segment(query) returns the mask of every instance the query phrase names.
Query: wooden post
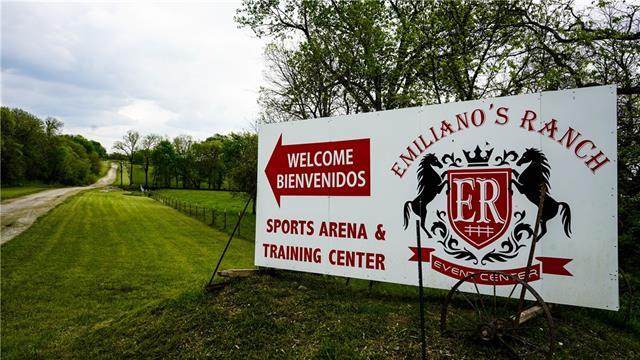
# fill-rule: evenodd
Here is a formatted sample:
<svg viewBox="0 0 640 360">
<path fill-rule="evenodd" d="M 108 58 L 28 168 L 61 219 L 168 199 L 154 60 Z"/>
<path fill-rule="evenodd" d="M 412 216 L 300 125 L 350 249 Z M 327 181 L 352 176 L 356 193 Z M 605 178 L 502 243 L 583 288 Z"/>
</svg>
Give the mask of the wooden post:
<svg viewBox="0 0 640 360">
<path fill-rule="evenodd" d="M 214 278 L 225 255 L 227 250 L 228 250 L 230 244 L 242 218 L 246 212 L 247 206 L 248 208 L 249 201 L 247 201 L 233 230 L 229 237 L 229 239 L 218 261 L 210 279 L 207 285 L 208 289 L 213 283 Z M 225 215 L 226 213 L 226 208 L 225 210 Z"/>
<path fill-rule="evenodd" d="M 537 305 L 530 308 L 523 310 L 520 314 L 518 325 L 521 325 L 527 321 L 533 318 L 544 311 L 543 307 L 538 305 Z"/>
</svg>

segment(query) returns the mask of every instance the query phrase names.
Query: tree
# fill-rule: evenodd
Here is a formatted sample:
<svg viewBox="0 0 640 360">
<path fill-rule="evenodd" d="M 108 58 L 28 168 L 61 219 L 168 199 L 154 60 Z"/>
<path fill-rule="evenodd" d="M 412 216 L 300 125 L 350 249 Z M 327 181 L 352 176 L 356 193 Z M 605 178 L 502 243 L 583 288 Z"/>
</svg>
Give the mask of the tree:
<svg viewBox="0 0 640 360">
<path fill-rule="evenodd" d="M 145 136 L 142 140 L 141 147 L 141 151 L 143 159 L 143 167 L 145 174 L 145 185 L 144 183 L 145 188 L 148 187 L 148 173 L 151 161 L 151 154 L 154 147 L 160 142 L 161 138 L 159 135 L 154 134 L 150 134 Z"/>
<path fill-rule="evenodd" d="M 336 1 L 324 2 L 285 0 L 281 1 L 245 0 L 235 19 L 239 24 L 250 28 L 259 36 L 273 39 L 266 55 L 271 70 L 267 77 L 271 85 L 262 91 L 264 109 L 284 113 L 293 118 L 314 117 L 299 110 L 317 104 L 311 97 L 314 86 L 308 90 L 300 84 L 313 78 L 307 69 L 321 68 L 326 77 L 320 84 L 339 84 L 338 92 L 343 91 L 345 105 L 335 108 L 372 111 L 448 101 L 465 100 L 574 86 L 578 87 L 603 83 L 604 78 L 617 78 L 621 94 L 638 93 L 637 60 L 639 34 L 637 13 L 639 5 L 628 5 L 623 2 L 601 1 L 582 11 L 574 10 L 573 1 L 419 1 Z"/>
<path fill-rule="evenodd" d="M 176 184 L 178 184 L 178 176 L 180 176 L 182 180 L 182 188 L 193 187 L 199 188 L 199 182 L 192 176 L 193 162 L 193 155 L 192 148 L 194 141 L 190 135 L 180 135 L 173 139 L 173 145 L 176 155 Z"/>
<path fill-rule="evenodd" d="M 517 70 L 526 59 L 526 44 L 523 40 L 525 29 L 513 26 L 520 20 L 514 3 L 497 0 L 485 2 L 471 1 L 414 1 L 410 2 L 388 1 L 342 1 L 320 2 L 292 1 L 245 1 L 236 18 L 241 25 L 249 27 L 259 36 L 274 38 L 272 46 L 278 50 L 279 57 L 268 51 L 266 61 L 271 64 L 270 87 L 262 91 L 263 97 L 261 101 L 266 110 L 278 109 L 273 104 L 295 104 L 296 106 L 280 109 L 294 118 L 313 117 L 298 111 L 305 106 L 296 104 L 294 100 L 312 99 L 318 89 L 331 89 L 327 107 L 343 113 L 375 111 L 456 100 L 466 100 L 489 95 L 514 92 L 517 84 L 502 81 L 511 74 L 518 74 Z M 298 40 L 291 49 L 282 49 L 282 38 Z M 300 86 L 301 79 L 314 79 L 304 81 L 316 86 Z M 320 101 L 308 101 L 307 107 L 316 106 Z M 314 72 L 323 76 L 321 81 L 315 81 Z"/>
<path fill-rule="evenodd" d="M 89 140 L 80 135 L 62 135 L 62 137 L 67 138 L 76 143 L 80 145 L 84 148 L 84 152 L 88 158 L 90 162 L 91 172 L 95 174 L 100 173 L 101 168 L 101 164 L 100 160 L 101 158 L 99 154 L 107 152 L 99 143 Z M 97 143 L 98 148 L 95 147 Z"/>
<path fill-rule="evenodd" d="M 170 187 L 172 178 L 175 172 L 176 155 L 175 150 L 171 142 L 166 139 L 161 139 L 153 149 L 151 156 L 151 160 L 154 166 L 153 171 L 153 182 L 154 186 L 159 186 Z"/>
<path fill-rule="evenodd" d="M 1 143 L 1 167 L 2 181 L 4 184 L 9 183 L 14 183 L 24 178 L 24 171 L 25 161 L 22 149 L 23 145 L 19 139 L 15 136 L 17 124 L 16 118 L 13 112 L 9 108 L 3 107 L 1 109 Z"/>
<path fill-rule="evenodd" d="M 1 135 L 2 143 L 2 184 L 18 184 L 22 181 L 40 181 L 50 183 L 59 183 L 71 185 L 83 185 L 92 182 L 100 171 L 100 156 L 95 144 L 104 152 L 104 148 L 97 142 L 92 142 L 79 135 L 60 135 L 63 125 L 61 121 L 50 117 L 43 121 L 34 115 L 20 109 L 10 109 L 3 106 L 1 110 L 2 122 L 2 131 Z"/>
<path fill-rule="evenodd" d="M 129 130 L 126 135 L 124 135 L 122 141 L 118 141 L 114 144 L 114 148 L 124 152 L 128 158 L 130 163 L 129 180 L 129 184 L 133 184 L 133 171 L 134 157 L 135 153 L 138 149 L 138 143 L 140 139 L 140 135 L 137 131 Z"/>
<path fill-rule="evenodd" d="M 252 211 L 255 215 L 256 206 L 255 202 L 257 189 L 257 162 L 258 140 L 257 134 L 247 133 L 231 133 L 227 138 L 225 145 L 224 158 L 229 170 L 229 180 L 232 182 L 234 189 L 241 191 L 249 196 L 253 201 L 253 206 Z"/>
<path fill-rule="evenodd" d="M 47 136 L 55 136 L 59 134 L 63 127 L 63 125 L 62 121 L 52 117 L 48 117 L 45 121 L 45 132 Z"/>
<path fill-rule="evenodd" d="M 313 60 L 313 54 L 309 52 L 296 52 L 286 49 L 282 44 L 271 44 L 266 47 L 265 54 L 267 65 L 269 69 L 266 76 L 270 86 L 260 88 L 260 95 L 258 101 L 262 108 L 261 120 L 263 123 L 278 122 L 311 118 L 327 117 L 338 114 L 350 112 L 342 98 L 346 96 L 339 86 L 324 69 L 321 65 Z"/>
<path fill-rule="evenodd" d="M 193 145 L 194 160 L 199 179 L 206 179 L 209 189 L 212 189 L 216 184 L 216 178 L 219 178 L 221 174 L 221 163 L 222 141 L 215 138 L 210 138 L 204 141 Z"/>
</svg>

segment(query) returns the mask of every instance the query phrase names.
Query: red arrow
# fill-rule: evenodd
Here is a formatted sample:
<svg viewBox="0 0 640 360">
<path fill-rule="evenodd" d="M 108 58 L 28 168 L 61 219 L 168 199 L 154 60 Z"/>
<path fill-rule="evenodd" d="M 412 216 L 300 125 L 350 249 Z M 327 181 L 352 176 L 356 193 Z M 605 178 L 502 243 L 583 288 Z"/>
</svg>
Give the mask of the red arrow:
<svg viewBox="0 0 640 360">
<path fill-rule="evenodd" d="M 281 196 L 370 196 L 370 139 L 362 139 L 325 142 L 282 145 L 282 134 L 279 139 L 267 164 L 265 172 L 279 207 Z"/>
</svg>

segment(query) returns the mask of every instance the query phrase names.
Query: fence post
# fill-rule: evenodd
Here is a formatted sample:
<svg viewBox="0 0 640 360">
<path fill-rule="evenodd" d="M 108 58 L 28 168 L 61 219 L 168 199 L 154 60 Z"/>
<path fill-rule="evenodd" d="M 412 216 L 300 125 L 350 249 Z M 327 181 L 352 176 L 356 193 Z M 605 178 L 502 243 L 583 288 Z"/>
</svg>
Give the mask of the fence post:
<svg viewBox="0 0 640 360">
<path fill-rule="evenodd" d="M 227 226 L 227 211 L 225 208 L 224 215 L 224 225 L 223 229 L 226 230 Z"/>
<path fill-rule="evenodd" d="M 215 224 L 215 209 L 212 208 L 211 210 L 212 212 L 212 219 L 211 226 L 214 226 Z"/>
<path fill-rule="evenodd" d="M 241 234 L 240 232 L 241 226 L 241 213 L 238 213 L 238 227 L 237 232 L 238 230 L 238 235 L 240 238 Z"/>
<path fill-rule="evenodd" d="M 195 215 L 197 219 L 198 217 L 198 207 L 196 204 L 195 209 Z"/>
</svg>

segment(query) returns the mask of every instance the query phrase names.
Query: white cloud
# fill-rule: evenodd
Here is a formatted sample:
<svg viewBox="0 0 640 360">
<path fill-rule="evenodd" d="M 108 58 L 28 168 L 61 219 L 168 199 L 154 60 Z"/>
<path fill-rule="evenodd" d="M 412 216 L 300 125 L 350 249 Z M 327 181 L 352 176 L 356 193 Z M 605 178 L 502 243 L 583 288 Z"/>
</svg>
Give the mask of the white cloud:
<svg viewBox="0 0 640 360">
<path fill-rule="evenodd" d="M 118 114 L 134 121 L 134 126 L 147 128 L 166 124 L 170 119 L 174 118 L 178 115 L 161 107 L 153 101 L 145 100 L 136 100 L 118 110 Z"/>
<path fill-rule="evenodd" d="M 83 4 L 2 3 L 2 105 L 23 108 L 42 117 L 55 116 L 64 121 L 66 132 L 79 132 L 110 147 L 130 127 L 144 133 L 153 132 L 171 136 L 186 133 L 201 138 L 220 132 L 237 131 L 249 128 L 258 111 L 256 102 L 257 90 L 262 82 L 263 65 L 262 50 L 264 44 L 245 29 L 238 29 L 233 19 L 238 3 L 157 3 Z"/>
</svg>

